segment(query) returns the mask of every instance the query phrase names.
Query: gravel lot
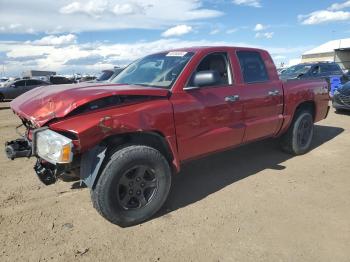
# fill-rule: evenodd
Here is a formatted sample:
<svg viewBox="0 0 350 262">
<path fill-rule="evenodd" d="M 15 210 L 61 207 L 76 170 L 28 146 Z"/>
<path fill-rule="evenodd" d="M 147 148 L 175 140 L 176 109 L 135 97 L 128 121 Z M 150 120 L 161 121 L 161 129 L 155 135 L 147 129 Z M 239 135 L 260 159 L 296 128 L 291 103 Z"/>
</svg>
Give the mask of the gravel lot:
<svg viewBox="0 0 350 262">
<path fill-rule="evenodd" d="M 76 184 L 62 182 L 46 187 L 35 177 L 32 159 L 9 161 L 1 151 L 0 156 L 0 261 L 69 261 L 73 260 L 90 261 L 171 261 L 350 261 L 350 114 L 336 114 L 332 111 L 327 119 L 317 124 L 312 151 L 301 157 L 292 157 L 281 152 L 276 141 L 263 141 L 186 164 L 181 174 L 174 177 L 174 184 L 170 197 L 162 211 L 152 220 L 134 227 L 123 229 L 104 220 L 92 207 L 88 190 L 77 188 Z M 0 103 L 0 146 L 7 140 L 16 138 L 15 127 L 19 122 L 9 109 L 7 103 Z"/>
</svg>

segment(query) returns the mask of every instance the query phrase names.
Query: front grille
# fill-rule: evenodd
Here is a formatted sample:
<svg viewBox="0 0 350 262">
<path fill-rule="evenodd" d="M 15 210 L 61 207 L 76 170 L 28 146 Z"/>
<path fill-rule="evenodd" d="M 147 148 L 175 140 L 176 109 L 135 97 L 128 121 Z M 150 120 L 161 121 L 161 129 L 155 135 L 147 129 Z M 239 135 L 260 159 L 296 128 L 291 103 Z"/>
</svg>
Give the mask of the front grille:
<svg viewBox="0 0 350 262">
<path fill-rule="evenodd" d="M 350 107 L 350 94 L 349 96 L 341 94 L 339 94 L 339 98 L 345 105 L 349 105 Z"/>
</svg>

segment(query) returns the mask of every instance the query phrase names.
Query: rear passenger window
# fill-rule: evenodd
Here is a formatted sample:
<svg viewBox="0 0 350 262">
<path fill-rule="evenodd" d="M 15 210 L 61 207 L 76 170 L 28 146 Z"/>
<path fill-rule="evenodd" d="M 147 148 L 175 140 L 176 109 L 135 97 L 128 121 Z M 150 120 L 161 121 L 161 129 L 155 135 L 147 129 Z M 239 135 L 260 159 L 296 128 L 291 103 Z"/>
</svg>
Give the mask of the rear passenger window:
<svg viewBox="0 0 350 262">
<path fill-rule="evenodd" d="M 241 70 L 244 80 L 247 83 L 262 82 L 268 81 L 268 76 L 266 68 L 262 58 L 261 57 L 260 53 L 251 51 L 238 51 L 237 54 L 239 61 Z"/>
</svg>

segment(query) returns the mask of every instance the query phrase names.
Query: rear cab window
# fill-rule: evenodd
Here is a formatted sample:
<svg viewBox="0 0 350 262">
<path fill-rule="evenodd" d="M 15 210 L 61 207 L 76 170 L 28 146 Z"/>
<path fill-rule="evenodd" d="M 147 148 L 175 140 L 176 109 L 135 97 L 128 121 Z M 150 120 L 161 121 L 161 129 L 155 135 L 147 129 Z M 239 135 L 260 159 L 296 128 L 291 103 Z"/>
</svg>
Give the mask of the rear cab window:
<svg viewBox="0 0 350 262">
<path fill-rule="evenodd" d="M 269 77 L 267 71 L 266 66 L 262 58 L 260 53 L 256 51 L 237 51 L 236 53 L 239 61 L 240 67 L 244 82 L 247 83 L 256 83 L 269 81 Z"/>
</svg>

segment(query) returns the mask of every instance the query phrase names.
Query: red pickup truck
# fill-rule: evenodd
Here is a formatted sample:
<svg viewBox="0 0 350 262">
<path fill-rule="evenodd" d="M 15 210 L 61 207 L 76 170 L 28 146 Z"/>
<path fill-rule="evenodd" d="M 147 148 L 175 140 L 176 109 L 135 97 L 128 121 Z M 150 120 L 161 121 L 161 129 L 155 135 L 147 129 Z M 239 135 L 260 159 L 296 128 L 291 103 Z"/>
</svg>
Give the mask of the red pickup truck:
<svg viewBox="0 0 350 262">
<path fill-rule="evenodd" d="M 280 138 L 282 149 L 292 154 L 299 155 L 308 151 L 312 140 L 314 123 L 327 117 L 329 109 L 328 84 L 321 80 L 294 80 L 283 82 L 279 78 L 269 53 L 259 49 L 232 47 L 198 47 L 173 50 L 149 55 L 129 65 L 111 83 L 87 83 L 37 88 L 12 101 L 11 108 L 20 118 L 26 128 L 25 137 L 6 143 L 6 154 L 11 159 L 34 156 L 38 159 L 34 168 L 41 181 L 46 184 L 54 183 L 57 179 L 77 178 L 90 188 L 93 205 L 103 217 L 120 226 L 129 226 L 142 222 L 155 214 L 166 200 L 171 184 L 172 174 L 180 171 L 181 163 L 257 140 L 273 137 Z"/>
</svg>

